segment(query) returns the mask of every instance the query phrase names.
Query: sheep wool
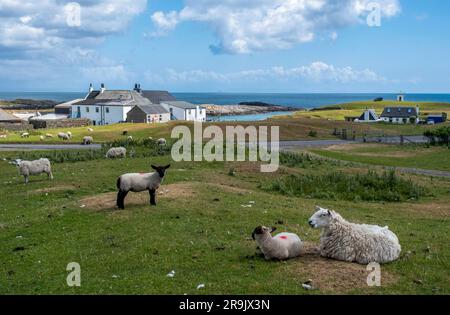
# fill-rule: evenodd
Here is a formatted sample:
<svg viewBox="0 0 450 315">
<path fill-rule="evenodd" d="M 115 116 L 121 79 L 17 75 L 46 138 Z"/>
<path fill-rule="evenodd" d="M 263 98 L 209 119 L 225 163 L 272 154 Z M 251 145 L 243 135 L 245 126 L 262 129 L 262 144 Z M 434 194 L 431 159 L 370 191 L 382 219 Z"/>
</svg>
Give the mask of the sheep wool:
<svg viewBox="0 0 450 315">
<path fill-rule="evenodd" d="M 257 243 L 265 257 L 266 260 L 270 260 L 274 259 L 281 260 L 286 260 L 292 258 L 299 257 L 305 253 L 303 244 L 299 236 L 295 234 L 291 233 L 280 233 L 272 237 L 271 233 L 277 229 L 275 228 L 270 228 L 263 226 L 259 226 L 253 231 L 252 236 Z"/>
<path fill-rule="evenodd" d="M 150 166 L 157 172 L 149 173 L 131 173 L 125 174 L 119 177 L 117 181 L 118 194 L 117 197 L 117 207 L 120 209 L 125 209 L 124 201 L 126 196 L 130 192 L 136 192 L 149 191 L 150 197 L 150 204 L 156 206 L 156 191 L 160 186 L 164 179 L 166 171 L 170 166 L 170 164 L 166 166 Z"/>
<path fill-rule="evenodd" d="M 387 227 L 382 227 L 374 225 L 358 224 L 348 222 L 340 215 L 334 211 L 332 211 L 318 207 L 318 211 L 310 218 L 309 223 L 313 228 L 323 228 L 323 232 L 321 238 L 319 247 L 321 256 L 349 262 L 356 262 L 360 264 L 379 263 L 386 263 L 394 261 L 398 259 L 400 255 L 401 249 L 397 236 Z"/>
<path fill-rule="evenodd" d="M 29 181 L 29 176 L 32 175 L 38 175 L 44 173 L 48 175 L 49 179 L 53 180 L 53 175 L 51 169 L 51 164 L 49 160 L 44 158 L 41 158 L 41 159 L 33 161 L 28 161 L 16 160 L 15 163 L 19 170 L 19 174 L 23 176 L 24 176 L 25 181 L 26 185 Z"/>
<path fill-rule="evenodd" d="M 126 158 L 126 154 L 127 152 L 126 148 L 122 147 L 114 147 L 110 149 L 109 149 L 106 154 L 106 158 L 112 158 L 110 159 L 121 158 Z"/>
<path fill-rule="evenodd" d="M 71 134 L 61 132 L 59 133 L 58 134 L 58 138 L 64 140 L 70 140 L 71 138 Z"/>
<path fill-rule="evenodd" d="M 94 140 L 93 141 L 93 137 L 89 136 L 85 136 L 84 138 L 83 136 L 83 145 L 89 145 L 93 144 Z"/>
</svg>

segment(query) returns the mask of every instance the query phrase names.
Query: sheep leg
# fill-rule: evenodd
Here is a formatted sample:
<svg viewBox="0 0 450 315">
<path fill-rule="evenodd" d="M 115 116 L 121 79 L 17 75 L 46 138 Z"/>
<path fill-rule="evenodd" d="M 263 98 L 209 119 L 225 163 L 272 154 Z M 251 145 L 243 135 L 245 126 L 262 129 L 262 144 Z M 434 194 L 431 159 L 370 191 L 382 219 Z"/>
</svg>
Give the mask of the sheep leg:
<svg viewBox="0 0 450 315">
<path fill-rule="evenodd" d="M 52 172 L 48 172 L 48 174 L 47 174 L 49 179 L 52 180 L 54 179 Z"/>
<path fill-rule="evenodd" d="M 127 197 L 128 192 L 126 191 L 119 190 L 117 197 L 117 207 L 120 209 L 124 210 L 125 208 L 124 202 L 126 195 Z"/>
<path fill-rule="evenodd" d="M 29 180 L 29 177 L 28 176 L 24 176 L 25 182 L 25 184 L 28 184 Z"/>
<path fill-rule="evenodd" d="M 156 191 L 154 190 L 149 190 L 150 198 L 150 203 L 152 206 L 156 206 Z"/>
</svg>

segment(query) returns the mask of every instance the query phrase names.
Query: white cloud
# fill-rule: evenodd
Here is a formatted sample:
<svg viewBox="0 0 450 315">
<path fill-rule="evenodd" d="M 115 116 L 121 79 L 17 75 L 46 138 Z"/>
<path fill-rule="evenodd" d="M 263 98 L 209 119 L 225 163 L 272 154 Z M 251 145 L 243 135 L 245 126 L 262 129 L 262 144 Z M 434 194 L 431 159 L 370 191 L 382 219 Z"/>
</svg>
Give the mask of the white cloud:
<svg viewBox="0 0 450 315">
<path fill-rule="evenodd" d="M 213 71 L 195 70 L 179 72 L 173 69 L 168 69 L 164 72 L 155 76 L 154 73 L 150 73 L 145 77 L 148 81 L 160 84 L 165 83 L 181 82 L 194 83 L 209 82 L 213 81 L 218 82 L 228 82 L 239 81 L 244 82 L 249 80 L 254 81 L 266 81 L 271 82 L 274 80 L 302 80 L 315 83 L 322 82 L 332 82 L 341 84 L 345 84 L 355 82 L 384 82 L 388 80 L 369 69 L 357 70 L 350 67 L 338 67 L 319 61 L 306 65 L 297 67 L 289 68 L 278 66 L 266 69 L 257 69 L 225 73 L 221 73 Z"/>
<path fill-rule="evenodd" d="M 370 11 L 369 4 L 375 0 L 224 0 L 220 1 L 212 0 L 185 0 L 185 6 L 178 12 L 173 11 L 166 13 L 159 11 L 153 14 L 152 19 L 156 27 L 154 34 L 162 35 L 167 33 L 182 22 L 189 21 L 204 22 L 211 26 L 219 40 L 219 44 L 210 46 L 213 52 L 243 54 L 259 51 L 291 48 L 295 44 L 312 41 L 320 33 L 325 31 L 335 33 L 331 38 L 337 38 L 336 30 L 355 24 L 364 22 Z M 383 18 L 397 15 L 400 11 L 400 5 L 398 0 L 378 0 Z"/>
</svg>

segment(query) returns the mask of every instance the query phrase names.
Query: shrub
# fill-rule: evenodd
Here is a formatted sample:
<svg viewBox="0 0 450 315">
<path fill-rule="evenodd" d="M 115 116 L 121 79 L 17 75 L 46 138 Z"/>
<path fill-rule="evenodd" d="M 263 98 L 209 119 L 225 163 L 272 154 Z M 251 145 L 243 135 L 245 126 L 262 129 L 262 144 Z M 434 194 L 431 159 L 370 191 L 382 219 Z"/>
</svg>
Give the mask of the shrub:
<svg viewBox="0 0 450 315">
<path fill-rule="evenodd" d="M 394 171 L 386 172 L 380 175 L 372 170 L 365 174 L 347 174 L 340 172 L 334 172 L 323 175 L 315 174 L 306 174 L 300 175 L 294 174 L 279 178 L 267 186 L 261 188 L 271 191 L 276 191 L 289 196 L 300 196 L 309 198 L 326 199 L 341 199 L 353 201 L 380 201 L 399 202 L 412 199 L 416 200 L 423 196 L 428 194 L 426 189 L 414 183 L 410 180 L 406 180 L 396 175 Z"/>
<path fill-rule="evenodd" d="M 308 134 L 308 136 L 313 137 L 317 137 L 317 131 L 311 130 L 310 130 Z"/>
<path fill-rule="evenodd" d="M 434 130 L 427 130 L 424 134 L 425 137 L 427 137 L 432 145 L 449 145 L 450 133 L 450 126 L 445 126 Z"/>
</svg>

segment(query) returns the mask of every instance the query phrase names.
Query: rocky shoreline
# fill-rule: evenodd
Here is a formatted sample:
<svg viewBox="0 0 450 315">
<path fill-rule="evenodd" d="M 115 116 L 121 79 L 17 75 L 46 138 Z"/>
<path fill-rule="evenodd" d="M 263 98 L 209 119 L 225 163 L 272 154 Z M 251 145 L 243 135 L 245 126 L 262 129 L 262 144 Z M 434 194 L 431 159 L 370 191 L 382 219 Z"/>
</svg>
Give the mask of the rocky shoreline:
<svg viewBox="0 0 450 315">
<path fill-rule="evenodd" d="M 234 105 L 222 105 L 206 104 L 201 106 L 206 109 L 208 116 L 225 116 L 244 115 L 259 114 L 275 112 L 291 112 L 304 110 L 305 109 L 278 105 L 270 104 L 259 102 L 244 102 Z"/>
</svg>

